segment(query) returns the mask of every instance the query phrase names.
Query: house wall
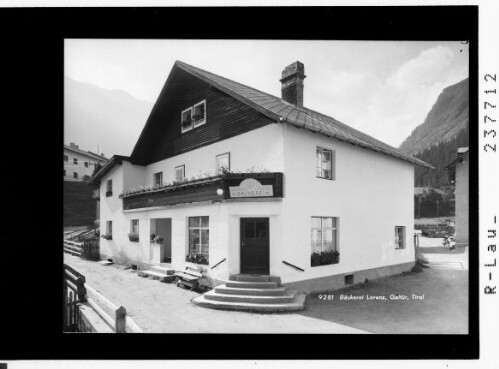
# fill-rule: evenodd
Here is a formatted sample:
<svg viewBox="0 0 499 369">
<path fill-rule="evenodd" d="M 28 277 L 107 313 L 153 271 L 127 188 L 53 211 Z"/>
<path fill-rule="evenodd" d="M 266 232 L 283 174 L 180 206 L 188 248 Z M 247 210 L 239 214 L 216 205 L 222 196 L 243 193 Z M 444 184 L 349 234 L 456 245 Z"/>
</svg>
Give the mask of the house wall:
<svg viewBox="0 0 499 369">
<path fill-rule="evenodd" d="M 355 271 L 411 262 L 415 260 L 413 240 L 413 165 L 397 159 L 323 136 L 286 125 L 284 133 L 285 181 L 285 196 L 283 200 L 281 221 L 283 242 L 276 246 L 280 247 L 278 257 L 301 268 L 306 272 L 301 272 L 283 264 L 281 260 L 277 260 L 275 272 L 284 283 L 301 279 L 318 278 Z M 338 242 L 341 261 L 337 264 L 311 267 L 311 216 L 327 216 L 339 218 Z M 335 151 L 335 180 L 316 178 L 316 149 L 317 145 Z M 405 226 L 405 249 L 395 249 L 394 231 L 395 226 Z"/>
<path fill-rule="evenodd" d="M 174 167 L 184 164 L 187 178 L 209 171 L 214 174 L 216 166 L 216 155 L 230 152 L 231 169 L 245 171 L 253 167 L 257 167 L 280 172 L 284 171 L 283 146 L 283 125 L 272 124 L 235 137 L 206 146 L 144 167 L 133 165 L 125 161 L 111 170 L 101 181 L 101 224 L 108 220 L 113 220 L 113 240 L 100 239 L 102 257 L 109 257 L 121 254 L 133 261 L 147 263 L 151 260 L 150 235 L 152 231 L 157 232 L 157 228 L 151 229 L 151 219 L 160 218 L 171 218 L 171 245 L 172 267 L 183 269 L 188 263 L 184 262 L 188 247 L 187 221 L 189 216 L 210 216 L 210 266 L 225 258 L 229 261 L 233 272 L 239 274 L 239 216 L 268 216 L 272 214 L 270 226 L 275 229 L 271 234 L 271 242 L 277 244 L 279 235 L 277 214 L 279 214 L 280 202 L 262 202 L 230 203 L 223 204 L 201 203 L 170 206 L 159 209 L 135 210 L 122 211 L 122 200 L 117 197 L 124 188 L 153 184 L 153 173 L 163 171 L 163 182 L 170 182 L 174 180 Z M 139 242 L 130 242 L 127 235 L 130 231 L 130 223 L 131 219 L 139 219 Z M 225 262 L 209 273 L 215 278 L 227 277 L 229 262 Z M 105 197 L 105 186 L 108 179 L 113 179 L 113 197 Z"/>
<path fill-rule="evenodd" d="M 230 151 L 230 162 L 231 170 L 247 171 L 253 167 L 265 168 L 270 171 L 282 172 L 284 168 L 283 153 L 282 126 L 277 124 L 271 124 L 238 136 L 202 147 L 196 150 L 185 153 L 148 165 L 145 169 L 145 177 L 142 176 L 145 185 L 153 184 L 153 174 L 159 172 L 163 172 L 163 182 L 172 182 L 175 178 L 175 167 L 185 164 L 185 174 L 186 178 L 190 179 L 209 171 L 213 175 L 216 171 L 216 156 Z"/>
<path fill-rule="evenodd" d="M 93 173 L 95 166 L 98 162 L 96 159 L 72 151 L 64 148 L 64 155 L 68 156 L 68 161 L 63 161 L 63 166 L 66 171 L 66 175 L 64 177 L 65 180 L 74 180 L 73 175 L 74 172 L 78 173 L 78 180 L 82 181 L 85 175 L 90 177 Z M 78 159 L 78 164 L 74 164 L 73 161 L 74 157 Z M 88 168 L 84 166 L 84 162 L 88 162 L 89 164 Z"/>
<path fill-rule="evenodd" d="M 469 240 L 469 229 L 468 231 L 469 223 L 469 159 L 468 154 L 465 154 L 463 162 L 456 161 L 456 186 L 455 190 L 456 208 L 456 222 L 455 226 L 456 232 L 455 241 L 459 244 L 468 244 Z"/>
<path fill-rule="evenodd" d="M 132 262 L 149 263 L 151 258 L 151 218 L 171 218 L 172 268 L 181 270 L 187 265 L 195 265 L 184 261 L 188 250 L 188 218 L 192 216 L 209 216 L 210 228 L 210 248 L 208 268 L 226 258 L 225 262 L 213 269 L 208 269 L 208 275 L 215 280 L 227 279 L 228 275 L 240 273 L 240 217 L 268 217 L 270 226 L 270 274 L 280 276 L 283 283 L 340 276 L 362 270 L 371 270 L 369 278 L 380 270 L 384 273 L 398 272 L 414 263 L 413 226 L 413 165 L 397 159 L 287 125 L 274 124 L 143 167 L 135 166 L 126 162 L 113 168 L 102 180 L 101 193 L 105 194 L 105 181 L 113 177 L 113 194 L 111 198 L 103 197 L 101 203 L 101 223 L 113 219 L 113 240 L 101 240 L 101 253 L 105 256 L 123 255 Z M 198 172 L 215 171 L 215 155 L 231 152 L 231 169 L 244 171 L 256 165 L 272 171 L 284 172 L 284 198 L 214 204 L 210 202 L 177 205 L 165 207 L 122 211 L 122 200 L 117 197 L 123 188 L 153 184 L 153 173 L 163 170 L 163 181 L 168 182 L 174 180 L 174 167 L 185 163 L 186 177 L 196 176 Z M 338 238 L 340 263 L 332 265 L 311 267 L 311 216 L 330 216 L 339 218 Z M 335 181 L 316 178 L 316 146 L 335 150 Z M 395 249 L 395 226 L 405 226 L 405 249 Z M 131 219 L 139 219 L 139 242 L 130 242 L 128 236 Z M 283 264 L 283 260 L 306 270 L 301 272 Z"/>
</svg>

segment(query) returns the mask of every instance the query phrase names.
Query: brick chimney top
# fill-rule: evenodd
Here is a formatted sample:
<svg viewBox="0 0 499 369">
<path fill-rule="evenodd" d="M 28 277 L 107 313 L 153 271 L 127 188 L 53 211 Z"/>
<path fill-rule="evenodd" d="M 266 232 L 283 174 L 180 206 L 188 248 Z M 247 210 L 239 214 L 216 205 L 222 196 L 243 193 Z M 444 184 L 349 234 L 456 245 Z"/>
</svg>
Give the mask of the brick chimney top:
<svg viewBox="0 0 499 369">
<path fill-rule="evenodd" d="M 76 143 L 71 142 L 70 145 L 70 147 L 78 149 L 79 148 L 78 145 L 74 144 Z"/>
<path fill-rule="evenodd" d="M 304 64 L 298 61 L 286 66 L 282 72 L 281 87 L 282 99 L 298 107 L 303 107 L 303 103 L 304 79 L 306 78 L 304 70 Z"/>
</svg>

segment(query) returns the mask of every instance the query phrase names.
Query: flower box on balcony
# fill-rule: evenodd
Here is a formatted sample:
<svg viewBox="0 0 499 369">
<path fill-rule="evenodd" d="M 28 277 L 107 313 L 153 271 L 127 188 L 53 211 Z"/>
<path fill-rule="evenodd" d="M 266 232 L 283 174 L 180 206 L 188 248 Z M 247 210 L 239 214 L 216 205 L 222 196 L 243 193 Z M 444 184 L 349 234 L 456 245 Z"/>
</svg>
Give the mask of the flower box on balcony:
<svg viewBox="0 0 499 369">
<path fill-rule="evenodd" d="M 207 256 L 202 254 L 190 254 L 186 256 L 186 261 L 198 264 L 208 265 L 209 264 L 209 260 Z"/>
<path fill-rule="evenodd" d="M 339 252 L 337 251 L 325 251 L 318 253 L 316 252 L 311 254 L 311 265 L 312 267 L 316 266 L 327 265 L 335 264 L 339 263 Z"/>
<path fill-rule="evenodd" d="M 113 192 L 111 191 L 107 191 L 106 193 L 106 197 L 109 197 L 113 195 Z"/>
<path fill-rule="evenodd" d="M 101 236 L 101 237 L 107 240 L 112 240 L 112 235 L 110 234 L 104 234 L 102 235 Z"/>
<path fill-rule="evenodd" d="M 139 235 L 136 233 L 129 233 L 128 236 L 130 241 L 133 242 L 139 242 Z"/>
</svg>

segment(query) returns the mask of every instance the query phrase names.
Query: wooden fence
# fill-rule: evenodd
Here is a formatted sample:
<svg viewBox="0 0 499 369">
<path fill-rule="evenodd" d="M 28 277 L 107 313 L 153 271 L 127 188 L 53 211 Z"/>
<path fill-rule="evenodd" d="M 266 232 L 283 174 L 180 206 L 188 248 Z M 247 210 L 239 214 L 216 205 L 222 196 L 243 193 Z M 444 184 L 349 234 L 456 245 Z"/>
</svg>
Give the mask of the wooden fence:
<svg viewBox="0 0 499 369">
<path fill-rule="evenodd" d="M 81 304 L 88 304 L 98 315 L 103 320 L 111 327 L 112 332 L 119 333 L 142 333 L 142 331 L 132 319 L 126 316 L 126 311 L 125 307 L 116 305 L 108 300 L 85 282 L 85 277 L 69 266 L 64 263 L 64 332 L 70 332 L 87 331 L 83 326 L 82 319 Z"/>
<path fill-rule="evenodd" d="M 66 264 L 64 264 L 64 284 L 63 288 L 64 292 L 64 307 L 63 312 L 64 320 L 63 332 L 77 332 L 81 319 L 80 313 L 78 308 L 78 304 L 86 301 L 85 277 Z"/>
<path fill-rule="evenodd" d="M 82 249 L 83 243 L 75 242 L 67 240 L 64 240 L 64 244 L 63 242 L 64 247 L 64 251 L 73 255 L 80 256 L 81 258 L 82 253 Z"/>
</svg>

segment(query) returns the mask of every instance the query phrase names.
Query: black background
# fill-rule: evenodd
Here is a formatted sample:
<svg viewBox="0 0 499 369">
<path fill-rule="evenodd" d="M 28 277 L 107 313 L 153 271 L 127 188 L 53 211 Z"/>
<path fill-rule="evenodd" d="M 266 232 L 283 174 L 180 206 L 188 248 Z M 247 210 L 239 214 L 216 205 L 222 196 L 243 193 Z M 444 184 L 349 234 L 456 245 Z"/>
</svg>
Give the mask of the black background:
<svg viewBox="0 0 499 369">
<path fill-rule="evenodd" d="M 0 318 L 0 359 L 295 359 L 450 359 L 478 357 L 478 177 L 477 97 L 478 57 L 478 6 L 419 6 L 415 7 L 344 7 L 188 8 L 46 8 L 0 9 L 2 80 L 2 160 L 0 221 L 3 226 L 0 235 L 1 305 Z M 470 335 L 232 335 L 185 335 L 181 334 L 117 335 L 62 334 L 62 200 L 61 159 L 63 139 L 63 94 L 64 38 L 146 38 L 150 39 L 187 38 L 382 40 L 470 40 L 470 205 Z M 194 345 L 183 346 L 186 341 Z"/>
</svg>

